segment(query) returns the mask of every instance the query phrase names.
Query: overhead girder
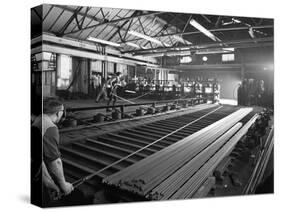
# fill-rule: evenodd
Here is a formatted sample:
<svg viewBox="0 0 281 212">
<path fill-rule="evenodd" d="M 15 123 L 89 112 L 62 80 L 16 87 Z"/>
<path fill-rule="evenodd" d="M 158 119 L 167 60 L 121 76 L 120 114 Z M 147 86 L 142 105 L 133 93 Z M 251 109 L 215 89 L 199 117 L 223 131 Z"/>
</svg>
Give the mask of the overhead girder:
<svg viewBox="0 0 281 212">
<path fill-rule="evenodd" d="M 218 32 L 231 31 L 244 30 L 248 30 L 249 28 L 250 27 L 246 27 L 242 26 L 244 27 L 235 27 L 223 28 L 219 28 L 209 29 L 210 32 Z M 164 34 L 160 34 L 152 36 L 150 37 L 157 38 L 169 36 L 178 35 L 188 35 L 199 34 L 202 32 L 198 31 L 192 31 L 190 32 L 182 32 L 176 33 Z M 254 29 L 272 28 L 275 26 L 271 25 L 265 25 L 263 26 L 257 26 L 251 27 Z M 131 42 L 136 41 L 141 39 L 139 38 L 134 39 L 127 40 L 125 41 Z"/>
<path fill-rule="evenodd" d="M 133 51 L 121 52 L 124 53 L 132 53 L 135 55 L 140 55 L 149 54 L 153 53 L 150 51 L 158 51 L 154 53 L 165 53 L 165 50 L 170 50 L 169 52 L 173 50 L 176 52 L 186 50 L 184 51 L 190 50 L 194 50 L 210 48 L 216 48 L 221 47 L 221 48 L 225 47 L 229 48 L 230 47 L 237 47 L 242 48 L 244 47 L 240 45 L 256 46 L 269 42 L 268 46 L 269 45 L 273 45 L 273 37 L 269 37 L 269 38 L 246 39 L 240 40 L 236 40 L 224 42 L 210 43 L 195 45 L 185 45 L 183 46 L 161 47 L 150 49 L 137 50 Z M 187 49 L 180 49 L 182 48 L 189 48 Z"/>
<path fill-rule="evenodd" d="M 52 5 L 43 18 L 44 21 L 54 7 L 62 9 L 62 10 L 58 16 L 53 22 L 47 31 L 52 31 L 52 29 L 62 15 L 66 11 L 72 12 L 73 14 L 58 32 L 54 34 L 61 36 L 73 34 L 80 32 L 78 35 L 79 39 L 84 30 L 90 29 L 95 29 L 96 27 L 104 25 L 113 27 L 109 34 L 112 35 L 106 40 L 110 40 L 117 36 L 121 38 L 116 41 L 120 43 L 131 42 L 136 42 L 144 39 L 140 38 L 126 39 L 130 36 L 127 36 L 134 19 L 138 21 L 143 33 L 147 35 L 147 26 L 143 26 L 142 22 L 140 18 L 148 16 L 154 16 L 154 21 L 157 17 L 162 21 L 160 27 L 156 27 L 153 31 L 159 31 L 152 35 L 149 33 L 150 38 L 165 38 L 173 45 L 168 47 L 164 45 L 159 47 L 155 47 L 148 41 L 142 42 L 140 46 L 143 47 L 150 43 L 150 48 L 144 48 L 132 50 L 120 51 L 123 53 L 131 53 L 138 55 L 151 54 L 152 52 L 159 53 L 165 53 L 166 50 L 174 51 L 174 48 L 184 48 L 189 47 L 190 49 L 207 48 L 212 48 L 217 46 L 228 47 L 227 45 L 238 46 L 238 48 L 243 48 L 249 46 L 258 46 L 261 44 L 253 45 L 252 42 L 267 42 L 255 39 L 251 39 L 248 44 L 242 40 L 243 44 L 231 43 L 237 40 L 231 41 L 227 39 L 221 42 L 192 45 L 182 45 L 178 42 L 173 42 L 172 37 L 176 35 L 179 36 L 186 35 L 184 36 L 200 34 L 200 31 L 186 31 L 188 25 L 192 17 L 191 13 L 185 22 L 184 18 L 189 14 L 182 16 L 178 16 L 171 12 L 172 20 L 180 20 L 184 27 L 179 30 L 177 26 L 171 25 L 171 21 L 166 23 L 165 19 L 160 18 L 162 13 L 163 14 L 168 12 L 160 12 L 146 11 L 144 14 L 143 11 L 137 10 L 132 14 L 130 16 L 111 20 L 106 19 L 107 14 L 104 14 L 101 7 L 98 13 L 103 13 L 103 18 L 96 18 L 97 12 L 94 16 L 89 14 L 90 7 L 79 7 L 73 8 L 65 6 L 56 5 Z M 240 31 L 249 30 L 249 25 L 233 27 L 224 27 L 218 28 L 219 24 L 224 16 L 219 16 L 216 18 L 204 15 L 199 15 L 203 21 L 204 20 L 209 23 L 215 27 L 207 30 L 211 32 L 221 33 L 233 31 Z M 262 18 L 249 18 L 250 28 L 253 29 L 261 29 L 272 28 L 275 27 Z M 75 19 L 77 24 L 70 30 L 66 30 Z M 84 22 L 86 18 L 92 19 L 83 27 Z M 91 25 L 92 21 L 98 22 L 97 24 Z M 78 15 L 83 16 L 78 21 Z M 82 39 L 87 39 L 84 34 Z M 88 36 L 93 32 L 90 30 L 89 35 L 87 31 Z M 118 25 L 119 21 L 123 24 Z M 260 25 L 263 23 L 269 25 Z M 265 43 L 262 45 L 271 45 Z M 236 37 L 232 35 L 232 39 Z M 83 8 L 87 8 L 84 11 Z M 169 31 L 166 29 L 169 28 Z"/>
</svg>

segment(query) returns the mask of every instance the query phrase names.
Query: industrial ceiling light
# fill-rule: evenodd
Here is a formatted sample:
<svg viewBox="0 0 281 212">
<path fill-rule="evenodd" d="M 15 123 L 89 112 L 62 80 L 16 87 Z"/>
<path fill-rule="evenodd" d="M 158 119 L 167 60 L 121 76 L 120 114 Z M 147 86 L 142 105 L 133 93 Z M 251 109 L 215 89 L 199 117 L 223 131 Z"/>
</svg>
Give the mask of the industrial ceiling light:
<svg viewBox="0 0 281 212">
<path fill-rule="evenodd" d="M 235 18 L 232 18 L 232 21 L 235 23 L 241 23 L 241 21 Z"/>
<path fill-rule="evenodd" d="M 180 59 L 180 63 L 191 63 L 192 61 L 192 57 L 190 56 L 185 56 Z"/>
<path fill-rule="evenodd" d="M 214 49 L 210 49 L 212 50 L 204 49 L 198 50 L 194 53 L 198 55 L 211 54 L 226 53 L 234 52 L 235 48 L 218 48 Z"/>
<path fill-rule="evenodd" d="M 139 46 L 143 49 L 149 49 L 149 47 L 142 45 Z"/>
<path fill-rule="evenodd" d="M 251 38 L 255 38 L 254 32 L 252 27 L 250 27 L 248 31 L 248 32 L 251 37 Z"/>
<path fill-rule="evenodd" d="M 182 51 L 178 52 L 167 52 L 166 55 L 169 56 L 184 56 L 191 55 L 191 52 L 189 51 Z"/>
<path fill-rule="evenodd" d="M 232 47 L 228 48 L 222 48 L 223 51 L 230 52 L 232 52 L 236 49 L 234 48 L 230 48 Z"/>
<path fill-rule="evenodd" d="M 181 47 L 179 48 L 175 49 L 177 50 L 189 50 L 191 48 L 187 47 Z"/>
<path fill-rule="evenodd" d="M 170 46 L 170 45 L 163 42 L 159 40 L 143 34 L 139 33 L 135 31 L 130 30 L 129 32 L 128 30 L 128 33 L 134 36 L 150 41 L 159 45 L 161 45 Z"/>
<path fill-rule="evenodd" d="M 163 53 L 151 53 L 143 55 L 143 57 L 162 57 L 166 55 Z"/>
<path fill-rule="evenodd" d="M 218 38 L 208 30 L 201 25 L 196 21 L 193 19 L 191 19 L 190 22 L 191 25 L 200 31 L 208 37 L 212 39 L 214 41 L 222 41 Z"/>
<path fill-rule="evenodd" d="M 203 56 L 202 59 L 205 63 L 208 59 L 208 57 L 207 56 Z"/>
<path fill-rule="evenodd" d="M 139 50 L 140 46 L 134 43 L 130 42 L 126 42 L 123 44 L 125 44 L 132 47 L 137 48 L 138 48 Z"/>
<path fill-rule="evenodd" d="M 112 42 L 105 40 L 100 39 L 92 37 L 88 37 L 87 40 L 89 40 L 95 42 L 104 44 L 116 47 L 120 47 L 121 45 L 117 43 Z"/>
<path fill-rule="evenodd" d="M 223 22 L 222 25 L 226 26 L 224 25 L 238 24 L 242 22 L 238 19 L 234 18 L 232 18 L 230 22 Z"/>
</svg>

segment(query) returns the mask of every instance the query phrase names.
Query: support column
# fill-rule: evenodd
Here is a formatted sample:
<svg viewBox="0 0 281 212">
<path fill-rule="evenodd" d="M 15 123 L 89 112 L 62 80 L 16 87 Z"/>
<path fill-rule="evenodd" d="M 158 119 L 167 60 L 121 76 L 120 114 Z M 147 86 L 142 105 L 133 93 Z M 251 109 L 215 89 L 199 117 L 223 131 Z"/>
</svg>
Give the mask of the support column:
<svg viewBox="0 0 281 212">
<path fill-rule="evenodd" d="M 241 61 L 241 79 L 242 83 L 245 77 L 245 60 L 243 55 L 239 50 Z"/>
<path fill-rule="evenodd" d="M 58 78 L 60 71 L 61 66 L 60 68 L 60 66 L 61 54 L 58 54 L 57 52 L 56 57 L 56 68 L 55 73 L 56 71 L 55 76 L 55 84 L 56 82 L 55 88 L 57 94 L 58 82 Z"/>
<path fill-rule="evenodd" d="M 90 92 L 90 83 L 91 69 L 91 60 L 89 59 L 87 59 L 87 84 L 88 82 L 87 90 L 87 94 L 91 93 Z"/>
<path fill-rule="evenodd" d="M 245 77 L 245 67 L 244 62 L 241 67 L 241 81 L 243 81 Z"/>
<path fill-rule="evenodd" d="M 55 74 L 55 96 L 57 92 L 57 85 L 58 71 L 58 62 L 59 54 L 56 54 L 56 59 Z"/>
<path fill-rule="evenodd" d="M 108 75 L 108 61 L 107 59 L 103 61 L 102 62 L 102 77 L 106 79 L 107 79 Z M 101 50 L 102 55 L 103 55 L 107 56 L 106 49 L 106 47 L 104 46 L 102 46 L 102 52 Z M 106 56 L 105 58 L 107 58 Z"/>
</svg>

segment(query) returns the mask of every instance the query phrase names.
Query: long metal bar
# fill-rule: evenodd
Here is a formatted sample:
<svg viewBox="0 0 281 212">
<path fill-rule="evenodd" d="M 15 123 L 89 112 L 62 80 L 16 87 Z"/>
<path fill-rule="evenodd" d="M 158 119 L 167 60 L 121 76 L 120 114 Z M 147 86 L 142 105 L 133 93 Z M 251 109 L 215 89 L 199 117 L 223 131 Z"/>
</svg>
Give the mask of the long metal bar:
<svg viewBox="0 0 281 212">
<path fill-rule="evenodd" d="M 196 139 L 196 142 L 191 143 L 191 142 L 184 144 L 182 147 L 178 148 L 177 153 L 172 153 L 167 162 L 169 161 L 171 162 L 171 166 L 170 166 L 165 163 L 164 163 L 157 165 L 157 170 L 158 170 L 163 173 L 162 174 L 150 173 L 146 176 L 150 176 L 144 180 L 146 182 L 145 187 L 145 193 L 149 191 L 157 182 L 162 181 L 163 177 L 161 176 L 166 176 L 167 173 L 172 173 L 176 175 L 177 173 L 174 172 L 177 168 L 182 166 L 185 162 L 190 160 L 200 152 L 209 146 L 214 141 L 226 131 L 230 127 L 234 125 L 229 123 L 232 123 L 230 122 L 217 130 L 202 134 L 199 139 L 200 140 Z"/>
<path fill-rule="evenodd" d="M 134 165 L 135 166 L 128 167 L 128 169 L 122 171 L 122 172 L 114 174 L 114 175 L 109 177 L 104 181 L 110 181 L 110 179 L 118 179 L 118 176 L 123 176 L 124 172 L 128 173 L 127 174 L 139 176 L 139 174 L 135 172 L 130 172 L 133 170 L 137 170 L 134 168 L 138 167 L 142 167 L 143 168 L 146 166 L 147 162 L 151 162 L 152 158 L 155 163 L 160 163 L 162 162 L 158 160 L 158 158 L 164 156 L 165 158 L 165 160 L 164 161 L 170 157 L 171 155 L 169 154 L 168 156 L 167 152 L 174 153 L 170 151 L 172 150 L 170 149 L 175 150 L 182 144 L 187 142 L 184 140 L 182 140 L 171 146 L 169 147 L 171 148 L 166 148 L 162 150 L 156 154 L 153 155 L 148 158 L 145 159 Z M 219 107 L 214 110 L 213 110 L 190 123 L 189 123 L 178 129 L 155 141 L 156 142 L 163 139 L 164 138 L 166 138 L 173 134 L 174 134 L 184 128 L 197 121 L 202 119 L 211 114 L 214 113 L 220 109 L 222 108 L 220 107 Z M 192 139 L 197 136 L 198 136 L 198 133 L 186 138 L 188 139 Z M 201 132 L 211 129 L 207 128 L 209 129 L 205 129 Z M 150 168 L 149 167 L 145 168 L 150 170 Z M 142 172 L 145 170 L 143 169 L 144 170 L 139 170 Z M 154 143 L 153 141 L 152 145 Z"/>
<path fill-rule="evenodd" d="M 232 126 L 250 111 L 246 109 L 244 110 L 238 111 L 234 113 L 213 125 L 206 128 L 200 132 L 197 133 L 192 136 L 188 137 L 189 139 L 193 139 L 193 142 L 187 143 L 187 141 L 183 140 L 168 148 L 163 149 L 162 151 L 147 158 L 134 165 L 127 168 L 121 172 L 113 175 L 103 180 L 110 183 L 110 179 L 116 180 L 120 183 L 119 177 L 123 178 L 123 174 L 125 174 L 125 179 L 131 179 L 135 182 L 138 182 L 138 179 L 142 179 L 144 183 L 147 182 L 151 185 L 160 181 L 163 179 L 159 173 L 155 171 L 155 166 L 163 166 L 163 168 L 157 170 L 164 173 L 169 173 L 171 168 L 174 170 L 177 166 L 171 167 L 168 170 L 166 162 L 171 161 L 178 163 L 178 160 L 173 160 L 174 157 L 177 157 L 177 154 L 175 152 L 181 151 L 182 153 L 186 148 L 189 152 L 193 149 L 188 146 L 192 145 L 195 147 L 197 144 L 197 138 L 198 136 L 205 139 L 206 141 L 202 147 L 198 146 L 196 151 L 191 154 L 194 154 L 208 144 L 206 143 L 212 142 L 212 140 L 217 138 L 220 134 L 225 132 L 225 130 Z M 146 167 L 146 161 L 151 165 L 153 160 L 154 168 Z M 145 195 L 145 190 L 149 190 L 150 186 L 145 187 L 142 191 Z M 192 123 L 196 122 L 196 120 L 176 130 L 177 131 L 183 128 Z M 214 134 L 212 136 L 207 134 L 207 131 Z M 183 148 L 182 149 L 182 145 L 186 145 L 185 144 L 189 144 Z M 147 170 L 149 174 L 147 176 L 145 170 Z M 219 129 L 215 132 L 213 128 Z M 220 128 L 217 126 L 224 126 Z M 142 178 L 146 176 L 149 178 Z M 202 134 L 204 130 L 205 134 Z M 179 163 L 183 163 L 180 161 L 179 159 Z M 129 182 L 125 180 L 124 182 Z M 165 161 L 165 163 L 162 162 Z"/>
<path fill-rule="evenodd" d="M 263 168 L 262 164 L 263 160 L 265 160 L 266 157 L 268 152 L 266 151 L 270 150 L 269 153 L 272 151 L 269 148 L 271 143 L 273 146 L 273 128 L 272 128 L 265 143 L 265 148 L 262 152 L 260 158 L 257 163 L 253 171 L 249 181 L 247 184 L 247 185 L 243 192 L 245 194 L 250 194 L 254 192 L 257 185 L 258 178 L 260 177 L 259 174 Z"/>
<path fill-rule="evenodd" d="M 175 131 L 170 133 L 155 141 L 141 148 L 125 157 L 119 160 L 118 160 L 111 164 L 98 171 L 91 174 L 73 183 L 74 186 L 76 187 L 84 183 L 84 182 L 89 180 L 100 173 L 101 173 L 105 170 L 111 167 L 136 154 L 156 143 L 159 141 L 164 139 L 170 135 L 171 135 L 180 130 L 182 128 L 180 128 L 176 130 Z M 220 106 L 209 113 L 197 119 L 198 120 L 199 120 L 207 116 L 208 115 L 213 113 L 221 108 Z M 189 125 L 188 123 L 187 125 L 183 127 L 185 127 Z M 195 119 L 194 123 L 196 121 Z"/>
<path fill-rule="evenodd" d="M 159 194 L 164 195 L 160 198 L 164 199 L 168 199 L 175 191 L 179 189 L 179 187 L 193 175 L 200 167 L 200 165 L 207 161 L 232 135 L 242 126 L 242 123 L 238 123 L 218 139 L 214 142 L 207 148 L 205 149 L 193 158 L 193 159 L 183 166 L 177 171 L 164 181 L 152 191 L 150 195 L 153 195 L 155 191 L 159 196 Z"/>
<path fill-rule="evenodd" d="M 132 151 L 122 148 L 121 148 L 117 146 L 115 146 L 111 144 L 109 144 L 95 140 L 91 139 L 87 139 L 86 141 L 91 143 L 94 144 L 95 144 L 107 147 L 108 148 L 109 148 L 123 152 L 127 154 L 131 154 L 132 152 Z M 144 158 L 148 156 L 142 153 L 138 153 L 133 156 L 139 156 L 137 157 Z"/>
<path fill-rule="evenodd" d="M 131 137 L 124 136 L 119 134 L 109 133 L 105 135 L 115 138 L 114 139 L 116 138 L 120 140 L 124 140 L 134 143 L 132 142 L 137 143 L 139 143 L 141 145 L 146 145 L 151 142 L 147 142 L 147 141 L 142 139 L 142 140 Z M 163 148 L 166 146 L 156 144 L 152 146 L 154 148 L 158 150 Z"/>
<path fill-rule="evenodd" d="M 94 153 L 96 152 L 96 153 L 105 155 L 111 157 L 118 159 L 121 159 L 122 157 L 121 155 L 107 151 L 105 151 L 101 149 L 93 147 L 77 142 L 73 144 L 76 148 L 77 147 L 84 149 L 86 151 L 90 151 Z M 131 163 L 134 163 L 138 161 L 136 160 L 131 158 L 127 158 L 129 159 L 127 159 L 125 160 Z"/>
<path fill-rule="evenodd" d="M 219 163 L 221 160 L 221 158 L 223 158 L 230 154 L 230 153 L 233 149 L 239 140 L 246 134 L 248 130 L 254 122 L 256 120 L 257 116 L 253 116 L 251 120 L 246 123 L 228 142 L 216 153 L 214 157 L 213 157 L 194 175 L 193 175 L 191 179 L 174 194 L 171 198 L 173 199 L 190 198 L 205 180 L 208 175 L 212 172 Z"/>
</svg>

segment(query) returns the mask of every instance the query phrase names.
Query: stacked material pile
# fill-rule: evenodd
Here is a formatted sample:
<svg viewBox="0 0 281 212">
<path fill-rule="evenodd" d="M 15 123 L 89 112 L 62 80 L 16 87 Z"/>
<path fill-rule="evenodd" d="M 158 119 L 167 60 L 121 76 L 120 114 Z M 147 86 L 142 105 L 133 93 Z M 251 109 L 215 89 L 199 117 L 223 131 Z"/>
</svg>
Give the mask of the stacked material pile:
<svg viewBox="0 0 281 212">
<path fill-rule="evenodd" d="M 201 130 L 154 154 L 131 166 L 104 179 L 105 183 L 136 193 L 151 199 L 180 199 L 190 197 L 206 179 L 207 173 L 211 174 L 211 170 L 215 168 L 224 154 L 222 150 L 227 152 L 231 148 L 233 148 L 234 142 L 233 137 L 237 140 L 242 135 L 241 130 L 246 131 L 245 126 L 240 130 L 242 124 L 237 122 L 251 112 L 253 108 L 245 108 L 237 111 L 215 123 Z"/>
</svg>

